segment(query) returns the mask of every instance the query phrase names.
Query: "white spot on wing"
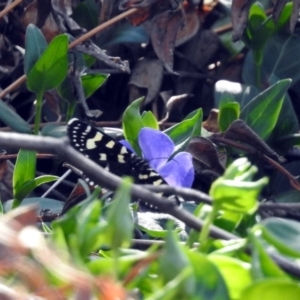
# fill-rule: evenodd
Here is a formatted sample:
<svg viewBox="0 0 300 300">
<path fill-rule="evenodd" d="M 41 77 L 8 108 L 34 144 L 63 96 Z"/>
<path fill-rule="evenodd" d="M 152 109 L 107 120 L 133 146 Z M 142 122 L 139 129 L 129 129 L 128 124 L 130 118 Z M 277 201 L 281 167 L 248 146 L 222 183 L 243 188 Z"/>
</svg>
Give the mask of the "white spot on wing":
<svg viewBox="0 0 300 300">
<path fill-rule="evenodd" d="M 110 141 L 105 145 L 106 147 L 111 149 L 112 148 L 114 147 L 115 143 L 115 142 L 111 140 L 112 141 Z"/>
<path fill-rule="evenodd" d="M 90 150 L 91 149 L 93 149 L 97 147 L 96 144 L 97 141 L 101 141 L 101 140 L 103 136 L 100 132 L 97 132 L 97 133 L 94 138 L 88 139 L 86 143 L 86 148 Z"/>
<path fill-rule="evenodd" d="M 148 175 L 146 175 L 140 174 L 139 177 L 139 179 L 143 180 L 141 179 L 147 179 L 148 177 Z"/>
<path fill-rule="evenodd" d="M 124 146 L 121 148 L 121 152 L 119 153 L 123 154 L 127 154 L 128 152 L 127 148 Z"/>
<path fill-rule="evenodd" d="M 106 161 L 107 159 L 107 155 L 103 153 L 100 153 L 100 157 L 99 160 L 102 161 Z"/>
<path fill-rule="evenodd" d="M 161 184 L 163 181 L 160 179 L 159 179 L 155 181 L 154 180 L 153 185 L 155 185 L 156 186 Z"/>
<path fill-rule="evenodd" d="M 122 155 L 118 155 L 118 162 L 121 163 L 125 163 L 124 156 Z"/>
</svg>

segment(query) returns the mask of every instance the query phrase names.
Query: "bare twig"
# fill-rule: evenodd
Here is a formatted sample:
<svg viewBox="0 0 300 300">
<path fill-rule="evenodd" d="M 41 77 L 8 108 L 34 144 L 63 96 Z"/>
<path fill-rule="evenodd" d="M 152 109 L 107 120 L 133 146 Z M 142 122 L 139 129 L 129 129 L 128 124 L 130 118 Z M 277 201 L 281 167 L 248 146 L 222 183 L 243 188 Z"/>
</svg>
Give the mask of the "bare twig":
<svg viewBox="0 0 300 300">
<path fill-rule="evenodd" d="M 15 1 L 8 5 L 1 11 L 0 12 L 0 19 L 9 12 L 15 7 L 20 4 L 23 0 L 15 0 Z"/>
</svg>

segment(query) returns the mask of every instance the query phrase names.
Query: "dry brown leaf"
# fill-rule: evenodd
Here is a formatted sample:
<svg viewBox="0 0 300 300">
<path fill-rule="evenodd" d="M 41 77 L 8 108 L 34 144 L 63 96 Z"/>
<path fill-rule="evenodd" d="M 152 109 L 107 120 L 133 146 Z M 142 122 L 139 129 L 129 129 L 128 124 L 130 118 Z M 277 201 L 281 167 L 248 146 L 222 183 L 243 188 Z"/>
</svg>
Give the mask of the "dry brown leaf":
<svg viewBox="0 0 300 300">
<path fill-rule="evenodd" d="M 144 103 L 145 105 L 151 102 L 156 97 L 159 92 L 161 86 L 163 75 L 163 67 L 161 63 L 158 59 L 144 58 L 139 61 L 133 70 L 132 73 L 129 84 L 130 86 L 130 101 L 136 100 L 136 96 L 140 97 L 144 95 L 137 95 L 134 87 L 142 88 L 143 89 L 147 89 L 147 94 Z"/>
<path fill-rule="evenodd" d="M 247 23 L 249 10 L 252 3 L 252 1 L 246 0 L 233 0 L 232 3 L 231 12 L 231 16 L 233 28 L 233 32 L 232 41 L 236 41 L 240 39 Z"/>
<path fill-rule="evenodd" d="M 179 8 L 175 11 L 165 11 L 155 16 L 151 22 L 151 30 L 150 35 L 152 44 L 155 52 L 158 57 L 165 67 L 169 72 L 173 72 L 173 65 L 174 51 L 178 29 L 183 26 L 183 17 L 182 12 Z"/>
</svg>

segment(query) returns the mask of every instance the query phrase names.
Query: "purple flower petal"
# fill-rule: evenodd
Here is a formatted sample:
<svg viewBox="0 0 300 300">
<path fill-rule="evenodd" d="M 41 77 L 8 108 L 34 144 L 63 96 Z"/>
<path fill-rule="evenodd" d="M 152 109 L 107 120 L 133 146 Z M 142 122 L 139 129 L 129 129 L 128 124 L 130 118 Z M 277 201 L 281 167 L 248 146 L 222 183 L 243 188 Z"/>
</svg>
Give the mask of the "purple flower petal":
<svg viewBox="0 0 300 300">
<path fill-rule="evenodd" d="M 170 156 L 174 150 L 174 144 L 172 140 L 165 134 L 160 131 L 149 128 L 142 128 L 139 134 L 139 144 L 145 159 L 149 162 L 150 166 L 157 171 L 165 164 Z"/>
<path fill-rule="evenodd" d="M 131 145 L 127 140 L 120 140 L 119 142 L 128 149 L 134 153 L 135 153 L 135 151 Z"/>
<path fill-rule="evenodd" d="M 177 155 L 158 170 L 159 174 L 163 177 L 168 184 L 175 187 L 191 187 L 194 179 L 194 168 L 192 162 L 192 156 L 186 152 L 182 152 L 177 154 Z"/>
</svg>

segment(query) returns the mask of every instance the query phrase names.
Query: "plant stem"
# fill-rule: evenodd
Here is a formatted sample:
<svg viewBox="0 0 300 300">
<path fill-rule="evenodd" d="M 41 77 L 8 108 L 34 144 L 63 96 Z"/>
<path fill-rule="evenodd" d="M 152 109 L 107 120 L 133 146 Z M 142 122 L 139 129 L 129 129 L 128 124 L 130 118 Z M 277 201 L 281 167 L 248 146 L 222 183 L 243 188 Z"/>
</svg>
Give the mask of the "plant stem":
<svg viewBox="0 0 300 300">
<path fill-rule="evenodd" d="M 212 208 L 211 212 L 208 215 L 204 222 L 204 224 L 201 231 L 199 239 L 200 244 L 199 249 L 202 252 L 206 252 L 207 244 L 207 240 L 209 236 L 209 230 L 211 225 L 212 225 L 215 218 L 218 212 L 216 205 L 213 205 Z"/>
<path fill-rule="evenodd" d="M 42 102 L 43 100 L 43 92 L 39 92 L 38 94 L 37 92 L 36 107 L 35 119 L 34 134 L 37 135 L 38 135 L 39 131 L 39 129 L 41 121 Z"/>
</svg>

